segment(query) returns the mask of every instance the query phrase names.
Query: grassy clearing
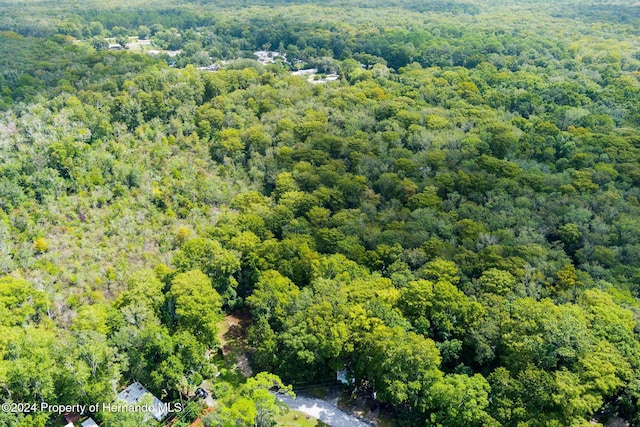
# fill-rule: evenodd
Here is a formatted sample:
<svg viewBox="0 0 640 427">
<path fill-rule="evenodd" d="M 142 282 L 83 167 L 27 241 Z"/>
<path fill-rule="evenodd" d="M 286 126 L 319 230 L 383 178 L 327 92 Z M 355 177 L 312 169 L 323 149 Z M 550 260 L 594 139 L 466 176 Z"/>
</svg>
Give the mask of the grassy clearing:
<svg viewBox="0 0 640 427">
<path fill-rule="evenodd" d="M 307 415 L 299 411 L 291 410 L 285 414 L 276 418 L 278 426 L 291 427 L 327 427 L 329 425 L 317 419 Z"/>
</svg>

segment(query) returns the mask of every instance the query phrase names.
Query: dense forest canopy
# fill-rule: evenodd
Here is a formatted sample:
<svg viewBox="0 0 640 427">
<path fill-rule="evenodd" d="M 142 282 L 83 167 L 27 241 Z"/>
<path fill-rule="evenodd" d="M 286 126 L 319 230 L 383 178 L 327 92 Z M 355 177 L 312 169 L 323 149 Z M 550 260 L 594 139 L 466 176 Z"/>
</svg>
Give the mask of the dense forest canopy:
<svg viewBox="0 0 640 427">
<path fill-rule="evenodd" d="M 396 426 L 583 426 L 617 417 L 640 426 L 640 7 L 629 3 L 593 1 L 361 1 L 61 2 L 0 0 L 0 392 L 4 401 L 61 404 L 111 402 L 122 387 L 137 380 L 165 402 L 191 398 L 204 379 L 211 382 L 220 406 L 204 418 L 205 425 L 270 425 L 282 409 L 266 390 L 332 380 L 343 369 L 355 385 L 369 387 Z M 221 318 L 231 312 L 249 317 L 247 343 L 256 375 L 244 381 L 225 364 L 220 339 Z M 0 413 L 0 426 L 54 426 L 62 422 L 54 413 Z M 141 414 L 93 413 L 104 426 L 145 425 Z M 268 61 L 258 62 L 254 51 L 279 52 Z M 310 78 L 293 72 L 313 68 Z M 173 425 L 190 425 L 186 417 Z"/>
</svg>

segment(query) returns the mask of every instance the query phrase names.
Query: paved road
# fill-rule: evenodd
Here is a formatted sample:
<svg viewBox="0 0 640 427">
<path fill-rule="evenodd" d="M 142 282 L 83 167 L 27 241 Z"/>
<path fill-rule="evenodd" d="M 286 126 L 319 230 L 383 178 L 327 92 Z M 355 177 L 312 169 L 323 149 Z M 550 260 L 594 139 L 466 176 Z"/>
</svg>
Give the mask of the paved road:
<svg viewBox="0 0 640 427">
<path fill-rule="evenodd" d="M 291 398 L 290 396 L 278 394 L 277 398 L 286 404 L 292 409 L 294 409 L 316 418 L 333 427 L 371 427 L 371 424 L 366 423 L 351 415 L 337 408 L 329 403 L 319 399 L 299 396 L 295 399 Z"/>
</svg>

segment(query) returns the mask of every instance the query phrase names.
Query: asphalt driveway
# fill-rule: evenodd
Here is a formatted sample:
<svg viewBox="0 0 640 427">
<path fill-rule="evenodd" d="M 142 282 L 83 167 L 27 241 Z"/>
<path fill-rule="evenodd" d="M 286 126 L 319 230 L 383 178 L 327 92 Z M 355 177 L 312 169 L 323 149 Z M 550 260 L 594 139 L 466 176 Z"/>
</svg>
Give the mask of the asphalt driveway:
<svg viewBox="0 0 640 427">
<path fill-rule="evenodd" d="M 371 424 L 365 422 L 337 408 L 331 404 L 323 400 L 315 398 L 303 397 L 299 396 L 294 399 L 290 396 L 278 394 L 277 398 L 291 408 L 299 411 L 316 418 L 333 427 L 371 427 Z"/>
</svg>

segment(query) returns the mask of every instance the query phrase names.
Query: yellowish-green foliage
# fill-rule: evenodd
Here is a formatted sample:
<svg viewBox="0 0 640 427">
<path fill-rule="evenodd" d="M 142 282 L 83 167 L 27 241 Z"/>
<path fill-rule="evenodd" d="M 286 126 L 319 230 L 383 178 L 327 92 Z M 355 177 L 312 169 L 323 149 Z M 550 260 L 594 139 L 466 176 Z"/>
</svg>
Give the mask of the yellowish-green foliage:
<svg viewBox="0 0 640 427">
<path fill-rule="evenodd" d="M 177 275 L 172 281 L 169 296 L 175 306 L 176 325 L 178 329 L 189 332 L 200 339 L 203 343 L 212 348 L 217 345 L 217 324 L 221 314 L 222 300 L 219 294 L 212 288 L 210 279 L 199 270 L 192 270 Z"/>
<path fill-rule="evenodd" d="M 30 324 L 41 316 L 46 304 L 46 297 L 43 292 L 34 288 L 33 284 L 23 279 L 9 276 L 0 278 L 0 309 L 4 314 L 0 323 L 5 326 L 14 326 Z"/>
<path fill-rule="evenodd" d="M 47 241 L 43 238 L 39 238 L 34 241 L 34 245 L 33 245 L 36 252 L 42 253 L 47 251 L 49 246 Z"/>
<path fill-rule="evenodd" d="M 191 232 L 188 227 L 184 226 L 179 226 L 176 231 L 176 235 L 179 242 L 183 243 L 190 237 L 191 233 Z"/>
</svg>

